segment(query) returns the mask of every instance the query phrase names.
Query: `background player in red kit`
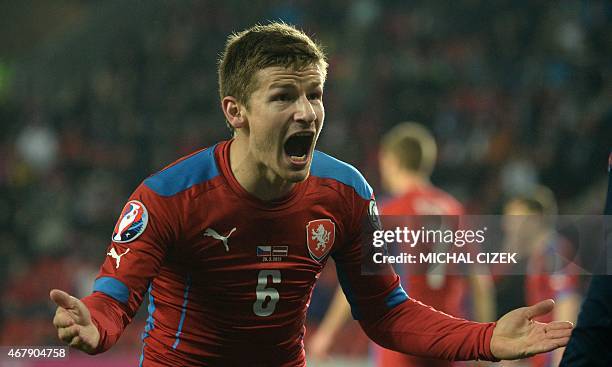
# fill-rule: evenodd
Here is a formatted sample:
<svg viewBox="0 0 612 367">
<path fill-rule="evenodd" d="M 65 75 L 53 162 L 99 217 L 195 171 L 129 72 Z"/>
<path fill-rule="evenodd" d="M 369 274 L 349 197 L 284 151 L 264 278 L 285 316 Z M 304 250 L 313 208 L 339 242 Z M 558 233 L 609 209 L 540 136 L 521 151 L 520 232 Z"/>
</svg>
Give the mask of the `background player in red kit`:
<svg viewBox="0 0 612 367">
<path fill-rule="evenodd" d="M 457 216 L 464 214 L 463 206 L 451 195 L 433 186 L 429 179 L 434 167 L 437 155 L 437 148 L 433 136 L 421 125 L 414 123 L 400 123 L 384 135 L 381 141 L 380 156 L 380 169 L 382 185 L 393 198 L 381 205 L 381 214 L 387 216 L 443 215 Z M 402 285 L 412 297 L 439 310 L 454 316 L 466 317 L 465 306 L 465 296 L 468 291 L 468 282 L 465 276 L 442 274 L 438 271 L 428 274 L 428 269 L 415 269 L 421 265 L 412 264 L 403 266 Z M 350 310 L 342 292 L 338 290 L 327 314 L 307 349 L 315 357 L 324 358 L 333 343 L 334 336 L 343 323 L 349 318 Z M 488 321 L 494 319 L 494 310 L 491 277 L 484 275 L 470 274 L 469 278 L 472 292 L 475 317 L 480 321 Z M 376 347 L 375 359 L 378 366 L 422 366 L 426 367 L 451 366 L 451 362 L 415 357 Z"/>
<path fill-rule="evenodd" d="M 325 118 L 322 99 L 327 63 L 319 47 L 305 34 L 286 24 L 271 23 L 230 36 L 219 65 L 221 105 L 227 121 L 235 131 L 233 139 L 194 153 L 176 162 L 145 180 L 135 191 L 121 214 L 92 294 L 81 301 L 57 289 L 49 294 L 58 307 L 53 321 L 60 339 L 91 354 L 103 352 L 115 343 L 147 294 L 149 316 L 145 330 L 140 364 L 147 366 L 232 365 L 305 366 L 303 343 L 305 314 L 316 278 L 331 255 L 337 264 L 339 279 L 357 317 L 369 337 L 386 347 L 408 353 L 450 359 L 502 359 L 523 357 L 566 345 L 572 325 L 566 322 L 536 323 L 532 317 L 552 311 L 553 302 L 549 300 L 510 312 L 496 323 L 477 323 L 450 317 L 409 298 L 400 286 L 398 276 L 390 271 L 385 275 L 365 276 L 361 275 L 361 244 L 366 241 L 376 203 L 370 186 L 354 168 L 314 149 Z"/>
<path fill-rule="evenodd" d="M 539 321 L 550 321 L 554 317 L 574 322 L 578 314 L 580 303 L 578 273 L 574 263 L 567 263 L 566 259 L 573 259 L 573 246 L 557 231 L 550 219 L 557 214 L 557 206 L 552 190 L 540 185 L 529 194 L 514 197 L 509 200 L 504 207 L 506 246 L 507 251 L 517 251 L 527 257 L 527 266 L 525 278 L 518 278 L 523 282 L 513 287 L 504 287 L 506 294 L 499 294 L 499 297 L 519 299 L 524 299 L 526 303 L 545 298 L 553 298 L 556 303 L 553 313 L 540 317 Z M 563 353 L 563 348 L 559 348 L 552 353 L 545 353 L 534 356 L 521 362 L 521 366 L 536 367 L 547 367 L 558 366 Z"/>
</svg>

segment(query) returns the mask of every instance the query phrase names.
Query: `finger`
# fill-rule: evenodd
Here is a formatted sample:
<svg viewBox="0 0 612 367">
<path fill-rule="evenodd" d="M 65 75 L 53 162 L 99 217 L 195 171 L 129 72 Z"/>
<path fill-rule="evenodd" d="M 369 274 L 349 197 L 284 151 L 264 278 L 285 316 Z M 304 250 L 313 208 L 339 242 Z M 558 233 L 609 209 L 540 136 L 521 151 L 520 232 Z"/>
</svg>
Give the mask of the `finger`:
<svg viewBox="0 0 612 367">
<path fill-rule="evenodd" d="M 546 351 L 550 351 L 558 348 L 566 346 L 569 341 L 570 337 L 568 336 L 569 337 L 565 337 L 553 339 L 547 342 L 548 347 Z"/>
<path fill-rule="evenodd" d="M 67 293 L 63 291 L 56 289 L 50 290 L 50 298 L 59 306 L 66 309 L 71 309 L 75 308 L 77 303 L 77 299 L 71 296 Z"/>
<path fill-rule="evenodd" d="M 549 330 L 545 331 L 545 337 L 551 339 L 570 337 L 571 333 L 571 329 L 559 329 L 555 330 Z"/>
<path fill-rule="evenodd" d="M 531 355 L 548 352 L 556 349 L 562 347 L 566 346 L 569 341 L 570 337 L 563 337 L 565 338 L 560 338 L 548 340 L 543 341 L 533 346 L 533 350 L 527 354 Z"/>
<path fill-rule="evenodd" d="M 79 327 L 78 325 L 74 325 L 72 326 L 58 329 L 58 338 L 64 342 L 69 343 L 73 342 L 73 338 L 79 335 Z"/>
<path fill-rule="evenodd" d="M 56 328 L 63 328 L 68 327 L 74 324 L 74 320 L 66 310 L 62 308 L 58 308 L 56 312 L 56 314 L 53 320 L 53 323 Z"/>
<path fill-rule="evenodd" d="M 566 321 L 555 321 L 548 323 L 546 326 L 546 330 L 554 330 L 569 329 L 573 329 L 574 326 L 572 322 Z"/>
<path fill-rule="evenodd" d="M 77 336 L 73 338 L 69 345 L 70 347 L 74 347 L 78 348 L 82 342 L 82 338 L 79 336 Z"/>
<path fill-rule="evenodd" d="M 82 325 L 86 325 L 91 322 L 90 314 L 88 308 L 82 301 L 77 298 L 72 296 L 65 292 L 60 290 L 55 289 L 50 292 L 50 296 L 53 301 L 59 306 L 65 309 L 70 313 L 75 322 Z"/>
<path fill-rule="evenodd" d="M 572 336 L 565 336 L 567 337 L 559 338 L 555 341 L 555 343 L 557 346 L 558 347 L 563 347 L 567 346 L 568 343 L 571 337 Z"/>
<path fill-rule="evenodd" d="M 548 299 L 526 308 L 526 313 L 528 320 L 538 316 L 544 315 L 552 311 L 554 307 L 554 302 L 552 299 Z"/>
</svg>

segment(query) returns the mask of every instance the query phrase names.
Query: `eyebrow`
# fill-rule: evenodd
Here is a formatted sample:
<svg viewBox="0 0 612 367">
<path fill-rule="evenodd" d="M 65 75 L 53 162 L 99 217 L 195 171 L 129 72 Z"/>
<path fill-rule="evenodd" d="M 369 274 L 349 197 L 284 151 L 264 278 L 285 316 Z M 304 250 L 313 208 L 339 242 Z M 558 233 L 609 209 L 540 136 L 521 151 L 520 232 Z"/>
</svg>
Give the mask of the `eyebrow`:
<svg viewBox="0 0 612 367">
<path fill-rule="evenodd" d="M 274 82 L 276 83 L 272 83 L 269 87 L 269 89 L 282 88 L 290 88 L 295 87 L 295 85 L 294 83 L 278 82 Z"/>
<path fill-rule="evenodd" d="M 275 82 L 270 85 L 268 89 L 283 88 L 295 88 L 296 84 L 295 83 L 285 82 Z M 308 87 L 322 87 L 322 83 L 318 81 L 314 81 L 310 83 L 309 82 Z"/>
</svg>

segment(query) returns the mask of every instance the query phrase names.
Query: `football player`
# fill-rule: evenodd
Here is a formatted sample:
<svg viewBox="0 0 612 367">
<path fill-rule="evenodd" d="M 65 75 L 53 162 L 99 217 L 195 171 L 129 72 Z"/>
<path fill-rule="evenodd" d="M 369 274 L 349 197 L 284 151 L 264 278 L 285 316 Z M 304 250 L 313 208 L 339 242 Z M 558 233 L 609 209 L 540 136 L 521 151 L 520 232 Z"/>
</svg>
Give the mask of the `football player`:
<svg viewBox="0 0 612 367">
<path fill-rule="evenodd" d="M 263 366 L 305 366 L 303 343 L 305 317 L 315 280 L 331 255 L 336 260 L 340 282 L 364 330 L 376 343 L 401 352 L 447 359 L 481 359 L 492 360 L 524 357 L 566 345 L 572 325 L 566 322 L 537 323 L 532 318 L 550 311 L 554 303 L 548 300 L 508 313 L 496 323 L 478 323 L 451 317 L 408 297 L 392 270 L 377 276 L 361 275 L 362 245 L 368 241 L 368 216 L 375 204 L 372 189 L 355 168 L 314 149 L 324 122 L 323 92 L 327 69 L 324 52 L 306 34 L 282 22 L 256 26 L 230 36 L 218 66 L 221 107 L 234 137 L 185 157 L 143 181 L 131 196 L 119 219 L 91 295 L 79 300 L 58 289 L 49 294 L 58 307 L 53 321 L 61 340 L 92 355 L 109 349 L 117 340 L 145 297 L 149 303 L 140 364 L 146 366 L 236 365 Z"/>
</svg>

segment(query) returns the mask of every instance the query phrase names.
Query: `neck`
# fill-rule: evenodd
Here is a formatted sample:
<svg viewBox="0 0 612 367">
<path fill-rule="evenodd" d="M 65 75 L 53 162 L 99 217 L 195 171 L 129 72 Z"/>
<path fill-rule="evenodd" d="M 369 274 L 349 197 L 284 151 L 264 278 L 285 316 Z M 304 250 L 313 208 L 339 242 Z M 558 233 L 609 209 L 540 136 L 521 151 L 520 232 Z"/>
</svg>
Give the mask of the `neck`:
<svg viewBox="0 0 612 367">
<path fill-rule="evenodd" d="M 249 151 L 248 146 L 248 140 L 238 134 L 234 139 L 229 148 L 230 164 L 230 168 L 234 176 L 238 182 L 247 192 L 260 199 L 265 201 L 269 201 L 280 198 L 289 194 L 295 183 L 283 179 L 276 174 L 271 169 L 255 159 Z"/>
<path fill-rule="evenodd" d="M 429 179 L 417 173 L 409 172 L 405 171 L 401 171 L 394 177 L 391 186 L 390 191 L 393 196 L 399 196 L 409 191 L 420 188 L 425 187 L 430 185 Z"/>
</svg>

